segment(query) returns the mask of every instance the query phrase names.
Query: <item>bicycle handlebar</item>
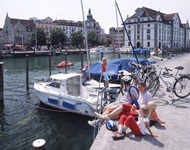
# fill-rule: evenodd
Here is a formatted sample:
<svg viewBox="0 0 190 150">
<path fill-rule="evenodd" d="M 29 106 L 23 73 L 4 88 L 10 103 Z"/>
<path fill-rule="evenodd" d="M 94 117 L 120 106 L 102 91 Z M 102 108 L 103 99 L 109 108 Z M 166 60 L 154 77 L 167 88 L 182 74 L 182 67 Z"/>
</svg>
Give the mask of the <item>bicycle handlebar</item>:
<svg viewBox="0 0 190 150">
<path fill-rule="evenodd" d="M 143 66 L 140 64 L 138 64 L 133 61 L 132 60 L 129 64 L 132 66 L 134 66 L 136 68 L 141 68 Z"/>
</svg>

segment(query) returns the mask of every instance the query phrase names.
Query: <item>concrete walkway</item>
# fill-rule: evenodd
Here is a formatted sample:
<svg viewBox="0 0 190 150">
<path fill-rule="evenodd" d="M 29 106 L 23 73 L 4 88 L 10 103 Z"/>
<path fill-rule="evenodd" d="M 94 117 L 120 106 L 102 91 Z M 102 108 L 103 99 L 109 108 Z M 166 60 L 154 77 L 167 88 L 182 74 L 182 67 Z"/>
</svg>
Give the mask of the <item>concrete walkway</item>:
<svg viewBox="0 0 190 150">
<path fill-rule="evenodd" d="M 155 97 L 153 99 L 158 105 L 157 109 L 158 115 L 160 119 L 166 122 L 165 129 L 158 126 L 158 125 L 151 127 L 152 131 L 160 137 L 154 138 L 148 134 L 145 136 L 139 137 L 135 137 L 130 130 L 127 130 L 127 134 L 124 139 L 115 141 L 112 138 L 113 132 L 106 129 L 105 125 L 102 126 L 91 147 L 90 150 L 144 150 L 148 150 L 152 149 L 155 150 L 159 149 L 168 150 L 190 150 L 190 96 L 184 99 L 179 99 L 174 96 L 175 101 L 173 102 L 170 97 L 168 97 L 169 93 L 165 91 L 167 90 L 165 86 L 161 81 L 161 86 Z M 165 66 L 172 69 L 174 74 L 176 72 L 175 67 L 180 65 L 186 68 L 180 73 L 190 73 L 190 54 L 185 55 L 170 59 L 159 62 L 159 66 Z"/>
</svg>

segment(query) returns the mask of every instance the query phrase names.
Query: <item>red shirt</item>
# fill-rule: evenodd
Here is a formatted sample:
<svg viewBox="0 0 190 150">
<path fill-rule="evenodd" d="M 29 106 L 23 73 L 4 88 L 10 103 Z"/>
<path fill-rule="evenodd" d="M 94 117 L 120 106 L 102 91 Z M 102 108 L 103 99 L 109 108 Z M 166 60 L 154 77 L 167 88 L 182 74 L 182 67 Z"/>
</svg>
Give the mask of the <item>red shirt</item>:
<svg viewBox="0 0 190 150">
<path fill-rule="evenodd" d="M 101 66 L 102 72 L 106 72 L 106 64 L 101 64 Z"/>
</svg>

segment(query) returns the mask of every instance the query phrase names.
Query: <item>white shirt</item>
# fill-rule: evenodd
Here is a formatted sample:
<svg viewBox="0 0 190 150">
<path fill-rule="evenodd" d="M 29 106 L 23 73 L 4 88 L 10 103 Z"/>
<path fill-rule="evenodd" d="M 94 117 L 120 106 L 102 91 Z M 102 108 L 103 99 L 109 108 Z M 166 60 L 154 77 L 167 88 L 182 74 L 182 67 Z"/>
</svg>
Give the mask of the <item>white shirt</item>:
<svg viewBox="0 0 190 150">
<path fill-rule="evenodd" d="M 151 102 L 152 98 L 151 94 L 147 91 L 145 91 L 142 95 L 141 92 L 138 100 L 139 105 L 143 104 L 147 105 L 150 100 Z"/>
<path fill-rule="evenodd" d="M 145 135 L 146 135 L 146 127 L 145 123 L 148 122 L 149 122 L 149 118 L 147 117 L 143 118 L 145 117 L 139 117 L 141 116 L 140 113 L 138 119 L 137 123 L 139 126 L 139 128 L 142 134 Z"/>
<path fill-rule="evenodd" d="M 138 99 L 139 95 L 137 90 L 133 87 L 130 88 L 131 85 L 130 85 L 124 90 L 124 94 L 120 100 L 120 103 L 123 103 L 132 104 L 133 100 L 131 98 L 132 95 L 132 98 L 134 98 Z M 130 89 L 130 91 L 131 95 L 130 97 L 129 91 L 129 87 Z"/>
</svg>

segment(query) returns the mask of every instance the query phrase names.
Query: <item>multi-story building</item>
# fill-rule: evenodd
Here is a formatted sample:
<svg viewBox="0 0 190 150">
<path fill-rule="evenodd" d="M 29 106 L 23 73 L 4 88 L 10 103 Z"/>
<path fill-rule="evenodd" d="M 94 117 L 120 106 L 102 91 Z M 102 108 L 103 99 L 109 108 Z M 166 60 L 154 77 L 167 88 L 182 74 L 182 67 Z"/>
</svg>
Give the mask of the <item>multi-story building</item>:
<svg viewBox="0 0 190 150">
<path fill-rule="evenodd" d="M 3 41 L 3 39 L 2 28 L 0 28 L 0 51 L 2 49 Z"/>
<path fill-rule="evenodd" d="M 3 29 L 3 44 L 30 44 L 31 37 L 35 30 L 35 24 L 33 20 L 32 20 L 14 19 L 9 17 L 7 13 L 6 17 L 5 22 Z"/>
<path fill-rule="evenodd" d="M 137 8 L 132 16 L 127 18 L 124 23 L 128 32 L 129 35 L 132 43 L 134 47 L 146 47 L 153 48 L 168 49 L 166 48 L 173 49 L 190 47 L 190 40 L 189 42 L 190 32 L 189 23 L 182 24 L 179 16 L 178 13 L 167 14 L 144 7 L 140 8 Z M 124 31 L 125 37 L 124 42 L 125 46 L 130 46 L 129 40 L 125 32 Z"/>
<path fill-rule="evenodd" d="M 112 45 L 114 45 L 114 46 L 119 48 L 120 47 L 124 46 L 124 32 L 123 27 L 121 27 L 115 28 L 113 27 L 109 29 L 109 33 L 112 41 Z"/>
<path fill-rule="evenodd" d="M 5 23 L 3 29 L 3 43 L 6 44 L 6 43 L 13 44 L 30 44 L 31 37 L 35 32 L 37 27 L 43 28 L 47 36 L 47 44 L 51 44 L 50 39 L 51 31 L 56 28 L 61 28 L 66 35 L 68 39 L 66 44 L 71 44 L 71 37 L 72 33 L 80 31 L 84 34 L 84 25 L 83 21 L 76 21 L 78 22 L 67 20 L 57 20 L 53 21 L 50 17 L 48 17 L 42 20 L 38 20 L 37 18 L 30 18 L 29 20 L 17 19 L 10 18 L 7 13 L 7 15 L 5 21 Z M 99 38 L 102 38 L 103 33 L 104 33 L 99 24 L 93 17 L 91 13 L 91 10 L 89 9 L 87 17 L 87 20 L 85 21 L 87 30 L 87 32 L 92 31 L 93 31 L 98 34 Z"/>
<path fill-rule="evenodd" d="M 72 34 L 76 32 L 82 32 L 80 33 L 84 34 L 84 30 L 83 32 L 84 27 L 83 22 L 79 21 L 78 22 L 67 20 L 56 20 L 55 22 L 57 23 L 57 27 L 61 29 L 62 29 L 62 30 L 66 35 L 68 39 L 67 38 L 67 43 L 68 45 L 72 43 L 71 42 Z"/>
<path fill-rule="evenodd" d="M 40 20 L 33 18 L 36 26 L 36 28 L 43 28 L 45 33 L 46 33 L 46 43 L 49 44 L 51 43 L 50 39 L 51 31 L 56 28 L 57 28 L 57 23 L 53 22 L 53 20 L 49 17 L 46 18 L 42 20 Z"/>
</svg>

